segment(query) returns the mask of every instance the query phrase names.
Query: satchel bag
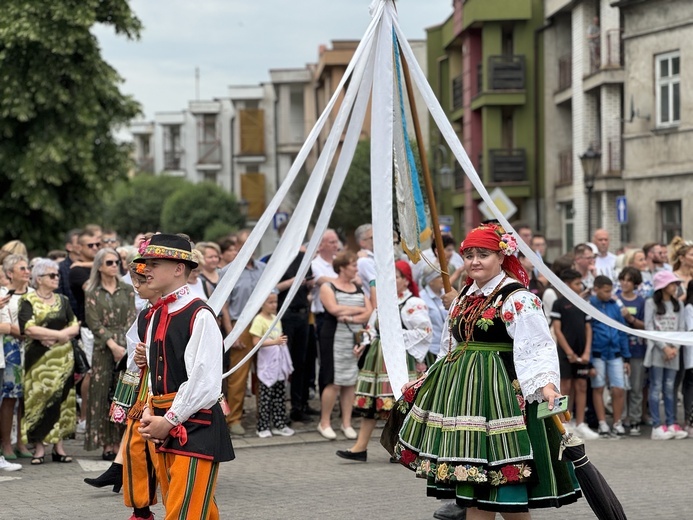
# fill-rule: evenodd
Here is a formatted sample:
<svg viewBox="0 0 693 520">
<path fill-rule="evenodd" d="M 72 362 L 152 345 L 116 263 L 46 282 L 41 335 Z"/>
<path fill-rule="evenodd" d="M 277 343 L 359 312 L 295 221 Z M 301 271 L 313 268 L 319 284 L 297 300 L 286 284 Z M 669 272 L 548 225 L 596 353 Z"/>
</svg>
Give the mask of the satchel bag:
<svg viewBox="0 0 693 520">
<path fill-rule="evenodd" d="M 82 376 L 88 372 L 91 368 L 88 360 L 87 355 L 83 349 L 78 345 L 76 341 L 71 342 L 73 346 L 74 364 L 74 375 Z"/>
</svg>

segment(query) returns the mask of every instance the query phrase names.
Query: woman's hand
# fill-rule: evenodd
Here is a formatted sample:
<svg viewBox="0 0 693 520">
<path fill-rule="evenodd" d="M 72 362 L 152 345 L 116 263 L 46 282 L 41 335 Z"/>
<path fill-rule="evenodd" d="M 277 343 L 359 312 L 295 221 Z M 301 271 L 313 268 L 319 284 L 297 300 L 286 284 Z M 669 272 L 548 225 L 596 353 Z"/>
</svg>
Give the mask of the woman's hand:
<svg viewBox="0 0 693 520">
<path fill-rule="evenodd" d="M 428 366 L 423 362 L 417 362 L 415 365 L 415 369 L 417 373 L 421 374 L 427 371 Z"/>
<path fill-rule="evenodd" d="M 548 409 L 551 410 L 553 409 L 555 400 L 561 397 L 560 392 L 556 388 L 554 384 L 550 383 L 544 387 L 543 387 L 542 391 L 543 399 L 548 402 Z"/>
<path fill-rule="evenodd" d="M 365 345 L 355 345 L 353 349 L 353 353 L 355 357 L 359 358 L 361 356 L 365 349 Z"/>
<path fill-rule="evenodd" d="M 115 362 L 118 363 L 123 357 L 127 355 L 127 351 L 126 348 L 116 344 L 115 346 L 111 347 L 111 351 Z"/>
<path fill-rule="evenodd" d="M 412 381 L 409 381 L 402 386 L 401 391 L 403 395 L 410 387 L 411 387 L 417 384 L 426 378 L 426 374 L 423 375 L 417 379 Z"/>
</svg>

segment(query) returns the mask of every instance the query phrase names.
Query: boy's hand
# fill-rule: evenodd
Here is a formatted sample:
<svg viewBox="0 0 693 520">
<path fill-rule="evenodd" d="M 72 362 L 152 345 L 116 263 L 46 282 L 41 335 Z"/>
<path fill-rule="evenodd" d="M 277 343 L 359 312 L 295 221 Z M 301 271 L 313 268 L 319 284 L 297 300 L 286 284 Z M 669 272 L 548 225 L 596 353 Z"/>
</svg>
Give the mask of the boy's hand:
<svg viewBox="0 0 693 520">
<path fill-rule="evenodd" d="M 595 377 L 597 374 L 596 370 L 594 367 L 589 370 L 589 376 L 591 377 Z"/>
</svg>

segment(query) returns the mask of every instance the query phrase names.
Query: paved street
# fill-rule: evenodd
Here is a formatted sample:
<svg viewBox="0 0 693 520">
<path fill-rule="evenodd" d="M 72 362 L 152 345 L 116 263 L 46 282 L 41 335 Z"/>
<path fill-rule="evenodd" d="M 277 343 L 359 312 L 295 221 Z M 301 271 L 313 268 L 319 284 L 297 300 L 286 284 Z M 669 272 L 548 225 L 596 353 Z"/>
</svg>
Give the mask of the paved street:
<svg viewBox="0 0 693 520">
<path fill-rule="evenodd" d="M 280 519 L 393 519 L 429 520 L 438 503 L 425 497 L 423 481 L 414 478 L 412 473 L 396 465 L 389 464 L 387 454 L 374 439 L 367 464 L 345 462 L 333 455 L 335 450 L 350 447 L 348 440 L 325 441 L 308 427 L 292 438 L 263 440 L 249 436 L 235 440 L 237 459 L 222 466 L 217 492 L 222 518 L 257 520 Z M 656 518 L 665 520 L 691 518 L 693 505 L 689 476 L 693 465 L 693 440 L 654 442 L 645 436 L 617 441 L 597 440 L 588 444 L 588 454 L 609 481 L 624 505 L 629 519 L 644 520 Z M 109 490 L 89 488 L 81 480 L 86 476 L 95 476 L 110 464 L 100 460 L 97 452 L 83 452 L 80 441 L 68 441 L 67 451 L 77 455 L 77 463 L 63 465 L 47 461 L 43 467 L 30 467 L 26 460 L 22 472 L 0 474 L 0 520 L 126 519 L 129 515 L 122 503 L 122 495 L 116 495 Z M 577 504 L 562 509 L 534 512 L 534 519 L 594 519 L 584 499 Z M 162 509 L 158 505 L 154 509 L 159 520 L 163 518 Z"/>
</svg>

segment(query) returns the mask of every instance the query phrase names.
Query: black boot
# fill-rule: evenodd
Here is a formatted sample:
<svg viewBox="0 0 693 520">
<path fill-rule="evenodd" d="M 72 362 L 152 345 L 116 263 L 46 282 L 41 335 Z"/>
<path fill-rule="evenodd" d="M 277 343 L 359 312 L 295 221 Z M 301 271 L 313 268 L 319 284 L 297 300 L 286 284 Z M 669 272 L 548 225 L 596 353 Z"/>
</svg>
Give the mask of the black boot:
<svg viewBox="0 0 693 520">
<path fill-rule="evenodd" d="M 98 487 L 99 488 L 113 485 L 113 492 L 117 493 L 121 490 L 123 481 L 123 465 L 115 462 L 102 474 L 96 478 L 84 478 L 84 482 L 94 487 Z"/>
</svg>

